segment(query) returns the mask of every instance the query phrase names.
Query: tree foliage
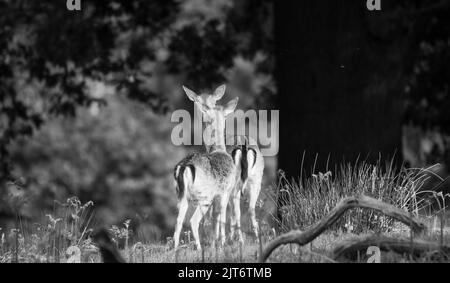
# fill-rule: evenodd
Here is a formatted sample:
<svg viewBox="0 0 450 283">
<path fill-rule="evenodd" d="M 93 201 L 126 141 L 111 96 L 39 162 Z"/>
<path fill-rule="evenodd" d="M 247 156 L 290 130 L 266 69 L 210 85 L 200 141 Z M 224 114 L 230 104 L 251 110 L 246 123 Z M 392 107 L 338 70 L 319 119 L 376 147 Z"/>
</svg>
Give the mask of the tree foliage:
<svg viewBox="0 0 450 283">
<path fill-rule="evenodd" d="M 235 58 L 240 57 L 258 65 L 254 72 L 269 73 L 271 63 L 268 49 L 259 45 L 260 40 L 269 41 L 272 32 L 266 26 L 253 23 L 264 18 L 249 18 L 249 11 L 270 11 L 270 1 L 246 1 L 245 5 L 233 0 L 208 1 L 142 0 L 82 1 L 82 11 L 67 11 L 65 1 L 0 0 L 0 138 L 0 217 L 13 217 L 14 212 L 8 204 L 9 189 L 22 188 L 20 195 L 33 200 L 24 205 L 21 213 L 23 217 L 33 217 L 54 205 L 53 201 L 76 195 L 83 201 L 93 200 L 97 208 L 97 220 L 104 222 L 118 222 L 127 218 L 156 226 L 159 231 L 167 232 L 173 218 L 172 166 L 185 152 L 171 147 L 166 111 L 177 106 L 173 93 L 161 86 L 162 76 L 179 76 L 181 81 L 197 89 L 212 88 L 228 79 L 231 68 L 235 68 Z M 113 89 L 110 94 L 104 97 L 94 90 L 99 85 Z M 265 53 L 258 60 L 253 60 L 256 53 Z M 250 36 L 264 33 L 265 37 Z M 23 182 L 15 182 L 23 175 Z M 263 88 L 265 95 L 271 91 Z"/>
<path fill-rule="evenodd" d="M 241 53 L 250 57 L 259 51 L 267 48 L 259 43 L 269 37 L 270 31 L 266 29 L 264 37 L 260 37 L 262 28 L 256 22 L 264 19 L 249 17 L 248 11 L 270 11 L 269 1 L 247 1 L 244 5 L 237 1 L 225 0 L 213 2 L 194 0 L 181 2 L 172 0 L 147 0 L 82 1 L 82 12 L 68 11 L 64 3 L 55 0 L 39 1 L 23 1 L 1 0 L 0 5 L 2 12 L 0 23 L 0 117 L 2 180 L 8 175 L 8 144 L 18 136 L 29 135 L 45 121 L 56 115 L 75 115 L 77 106 L 87 106 L 94 102 L 102 102 L 97 98 L 91 96 L 85 83 L 90 80 L 98 80 L 115 86 L 117 90 L 147 105 L 156 112 L 166 112 L 170 107 L 167 95 L 149 87 L 149 81 L 155 74 L 154 63 L 163 63 L 172 73 L 185 75 L 185 82 L 198 89 L 212 86 L 225 80 L 224 73 L 232 66 L 234 57 Z M 24 93 L 24 88 L 33 85 L 29 93 Z M 210 8 L 203 12 L 202 7 Z"/>
<path fill-rule="evenodd" d="M 412 1 L 406 6 L 406 11 L 416 11 L 411 15 L 406 14 L 414 31 L 414 36 L 412 42 L 413 51 L 411 55 L 411 63 L 408 70 L 409 78 L 405 87 L 406 101 L 406 110 L 405 121 L 418 125 L 425 129 L 437 128 L 448 136 L 450 132 L 450 89 L 450 1 Z"/>
</svg>

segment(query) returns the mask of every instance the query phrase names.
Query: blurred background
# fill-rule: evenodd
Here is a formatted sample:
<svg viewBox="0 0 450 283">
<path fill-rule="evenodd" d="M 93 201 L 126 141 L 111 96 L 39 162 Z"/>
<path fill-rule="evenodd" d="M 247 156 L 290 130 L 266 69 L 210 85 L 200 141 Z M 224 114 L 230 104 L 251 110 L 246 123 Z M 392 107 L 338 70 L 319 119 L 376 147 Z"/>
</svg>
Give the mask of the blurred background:
<svg viewBox="0 0 450 283">
<path fill-rule="evenodd" d="M 64 202 L 68 197 L 77 196 L 83 202 L 94 201 L 96 224 L 117 224 L 131 218 L 131 227 L 145 240 L 160 240 L 172 234 L 177 211 L 172 167 L 189 152 L 203 147 L 175 147 L 170 140 L 171 129 L 170 114 L 177 109 L 186 109 L 193 113 L 193 106 L 182 91 L 181 84 L 199 92 L 210 92 L 222 83 L 228 84 L 224 101 L 239 96 L 238 109 L 280 109 L 279 155 L 267 158 L 263 186 L 265 194 L 276 187 L 276 171 L 281 168 L 289 177 L 331 170 L 338 164 L 360 158 L 371 162 L 382 158 L 412 167 L 422 167 L 440 163 L 434 170 L 445 179 L 449 175 L 450 151 L 450 1 L 382 0 L 382 11 L 368 11 L 363 0 L 342 1 L 204 0 L 149 0 L 119 1 L 81 0 L 81 11 L 68 11 L 65 1 L 0 0 L 0 227 L 11 226 L 16 216 L 33 221 L 55 206 L 55 201 Z"/>
</svg>

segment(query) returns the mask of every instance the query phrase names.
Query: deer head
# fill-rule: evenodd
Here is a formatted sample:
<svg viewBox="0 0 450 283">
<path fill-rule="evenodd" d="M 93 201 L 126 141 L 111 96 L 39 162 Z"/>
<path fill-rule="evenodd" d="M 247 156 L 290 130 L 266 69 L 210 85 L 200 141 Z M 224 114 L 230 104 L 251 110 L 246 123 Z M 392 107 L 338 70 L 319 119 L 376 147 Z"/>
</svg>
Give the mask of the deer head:
<svg viewBox="0 0 450 283">
<path fill-rule="evenodd" d="M 225 144 L 224 138 L 225 128 L 225 120 L 228 115 L 234 112 L 238 102 L 238 98 L 237 97 L 228 102 L 225 106 L 217 105 L 216 102 L 222 98 L 225 93 L 226 85 L 221 85 L 215 90 L 213 94 L 205 94 L 197 95 L 195 92 L 184 86 L 183 87 L 184 90 L 189 99 L 194 102 L 202 116 L 203 121 L 207 127 L 203 137 L 206 145 L 217 145 L 224 146 Z"/>
</svg>

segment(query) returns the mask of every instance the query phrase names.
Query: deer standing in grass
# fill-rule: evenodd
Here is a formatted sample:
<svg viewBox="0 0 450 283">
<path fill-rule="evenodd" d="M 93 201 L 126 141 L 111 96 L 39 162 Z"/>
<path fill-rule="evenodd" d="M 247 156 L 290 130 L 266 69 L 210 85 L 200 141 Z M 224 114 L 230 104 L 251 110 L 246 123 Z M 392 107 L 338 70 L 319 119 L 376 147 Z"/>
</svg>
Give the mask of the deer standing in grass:
<svg viewBox="0 0 450 283">
<path fill-rule="evenodd" d="M 238 168 L 236 165 L 240 162 L 238 153 L 234 159 L 226 151 L 224 137 L 225 117 L 233 112 L 237 104 L 238 99 L 236 98 L 227 103 L 226 107 L 220 106 L 216 106 L 213 108 L 205 107 L 201 107 L 201 109 L 204 119 L 215 126 L 211 128 L 210 135 L 211 140 L 209 152 L 190 154 L 182 160 L 175 166 L 174 173 L 179 201 L 178 206 L 179 211 L 174 236 L 174 243 L 175 249 L 178 247 L 180 234 L 189 204 L 193 205 L 196 207 L 190 221 L 193 236 L 198 250 L 201 250 L 201 246 L 198 232 L 200 221 L 207 212 L 212 203 L 218 207 L 214 210 L 216 243 L 223 245 L 225 241 L 225 233 L 226 211 L 227 205 L 237 180 L 240 176 Z"/>
<path fill-rule="evenodd" d="M 231 154 L 241 172 L 241 178 L 238 179 L 231 194 L 231 223 L 230 227 L 231 231 L 231 236 L 236 235 L 239 242 L 243 243 L 243 239 L 241 229 L 241 209 L 240 211 L 241 196 L 245 195 L 249 202 L 248 212 L 250 217 L 253 235 L 258 239 L 258 224 L 256 218 L 256 204 L 261 190 L 261 186 L 264 168 L 264 159 L 256 141 L 250 139 L 250 144 L 248 144 L 249 138 L 242 136 L 227 136 L 226 147 L 227 151 Z M 204 113 L 205 109 L 217 109 L 216 102 L 222 98 L 225 93 L 225 84 L 218 87 L 212 95 L 206 94 L 199 95 L 184 86 L 183 88 L 190 100 L 196 104 L 200 112 Z M 225 126 L 213 128 L 221 137 L 225 138 Z M 206 125 L 214 127 L 212 122 L 207 116 L 204 122 Z M 213 147 L 204 141 L 207 152 L 212 152 Z"/>
</svg>

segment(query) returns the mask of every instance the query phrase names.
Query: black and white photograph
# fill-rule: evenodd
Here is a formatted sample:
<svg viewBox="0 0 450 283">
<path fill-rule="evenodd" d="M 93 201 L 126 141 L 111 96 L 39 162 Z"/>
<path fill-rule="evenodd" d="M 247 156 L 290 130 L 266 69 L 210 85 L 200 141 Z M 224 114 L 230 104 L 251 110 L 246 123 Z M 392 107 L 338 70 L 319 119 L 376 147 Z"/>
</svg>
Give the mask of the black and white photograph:
<svg viewBox="0 0 450 283">
<path fill-rule="evenodd" d="M 450 263 L 450 43 L 450 0 L 27 0 L 0 0 L 0 263 L 120 263 L 175 264 L 169 275 L 177 279 L 274 279 L 280 275 L 278 263 Z"/>
</svg>

